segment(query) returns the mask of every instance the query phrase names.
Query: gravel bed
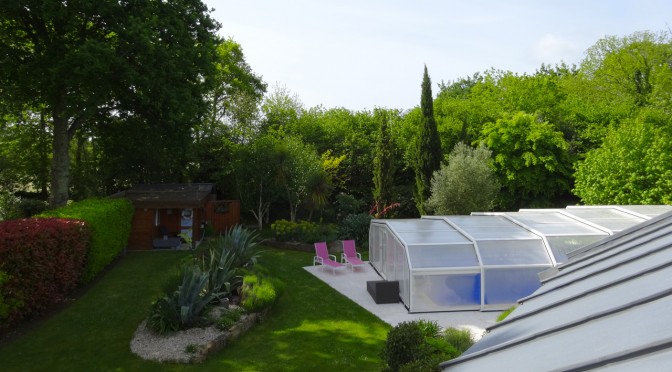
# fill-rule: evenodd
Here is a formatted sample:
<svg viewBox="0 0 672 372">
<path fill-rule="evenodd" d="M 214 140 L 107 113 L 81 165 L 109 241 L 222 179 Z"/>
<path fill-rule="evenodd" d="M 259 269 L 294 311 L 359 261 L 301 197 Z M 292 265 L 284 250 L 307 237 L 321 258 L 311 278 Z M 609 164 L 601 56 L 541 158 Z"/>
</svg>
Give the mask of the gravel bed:
<svg viewBox="0 0 672 372">
<path fill-rule="evenodd" d="M 211 342 L 225 336 L 226 332 L 219 330 L 213 326 L 202 328 L 193 328 L 177 332 L 167 335 L 158 335 L 149 330 L 146 326 L 146 321 L 143 321 L 138 327 L 130 344 L 131 351 L 142 358 L 148 360 L 152 360 L 162 362 L 168 362 L 189 363 L 199 356 L 201 352 L 205 350 Z M 196 345 L 198 348 L 198 352 L 187 353 L 186 349 L 188 345 Z"/>
</svg>

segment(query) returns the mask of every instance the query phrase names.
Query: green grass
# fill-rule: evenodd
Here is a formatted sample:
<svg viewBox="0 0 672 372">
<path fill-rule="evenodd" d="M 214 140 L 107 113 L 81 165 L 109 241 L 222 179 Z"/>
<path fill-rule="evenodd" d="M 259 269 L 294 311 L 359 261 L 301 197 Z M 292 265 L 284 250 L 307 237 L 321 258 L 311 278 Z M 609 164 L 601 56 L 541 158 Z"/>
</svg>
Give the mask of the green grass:
<svg viewBox="0 0 672 372">
<path fill-rule="evenodd" d="M 496 318 L 496 322 L 500 322 L 507 318 L 511 312 L 513 312 L 516 308 L 518 306 L 514 306 L 504 311 Z"/>
<path fill-rule="evenodd" d="M 304 270 L 303 266 L 310 265 L 312 253 L 267 249 L 261 262 L 272 274 L 286 283 L 285 292 L 266 319 L 222 351 L 199 365 L 162 364 L 142 360 L 130 352 L 129 343 L 137 326 L 146 315 L 151 300 L 160 294 L 162 285 L 185 252 L 145 252 L 129 254 L 84 295 L 70 306 L 20 338 L 0 348 L 0 359 L 3 371 L 107 370 L 126 371 L 161 370 L 175 371 L 190 370 L 285 371 L 319 370 L 325 371 L 362 370 L 380 370 L 381 362 L 378 354 L 384 345 L 389 326 Z"/>
</svg>

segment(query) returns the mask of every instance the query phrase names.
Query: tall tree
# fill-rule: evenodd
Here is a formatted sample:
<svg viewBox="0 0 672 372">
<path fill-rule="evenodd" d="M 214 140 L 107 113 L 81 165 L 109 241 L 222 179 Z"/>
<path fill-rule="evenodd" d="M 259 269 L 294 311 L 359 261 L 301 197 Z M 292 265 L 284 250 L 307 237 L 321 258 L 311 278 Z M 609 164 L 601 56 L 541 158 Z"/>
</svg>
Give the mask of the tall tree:
<svg viewBox="0 0 672 372">
<path fill-rule="evenodd" d="M 669 31 L 661 33 L 652 33 L 647 31 L 634 33 L 624 37 L 609 36 L 599 40 L 585 52 L 586 57 L 581 63 L 578 75 L 564 82 L 563 86 L 567 92 L 567 109 L 579 124 L 581 137 L 585 144 L 586 151 L 598 147 L 613 126 L 619 126 L 621 122 L 637 117 L 640 111 L 649 107 L 655 107 L 668 111 L 672 100 L 670 93 L 672 86 L 672 35 Z"/>
<path fill-rule="evenodd" d="M 441 143 L 434 115 L 432 90 L 431 89 L 431 81 L 428 74 L 427 66 L 425 64 L 423 78 L 421 86 L 421 102 L 420 106 L 422 113 L 421 128 L 420 137 L 418 143 L 416 174 L 416 204 L 420 214 L 425 214 L 424 204 L 430 195 L 430 191 L 431 179 L 434 172 L 440 168 L 442 158 Z"/>
<path fill-rule="evenodd" d="M 379 127 L 373 163 L 373 180 L 374 186 L 373 193 L 375 208 L 377 213 L 382 212 L 384 208 L 392 202 L 394 197 L 394 188 L 395 182 L 394 175 L 395 171 L 393 142 L 389 130 L 389 115 L 385 110 L 379 109 L 374 109 L 374 119 L 378 121 Z"/>
<path fill-rule="evenodd" d="M 120 117 L 138 117 L 143 124 L 151 123 L 155 128 L 171 135 L 171 142 L 180 143 L 179 138 L 189 138 L 191 127 L 205 107 L 203 93 L 214 71 L 215 47 L 219 41 L 215 34 L 219 26 L 209 15 L 207 7 L 199 0 L 174 0 L 170 2 L 143 0 L 129 2 L 82 0 L 29 0 L 4 3 L 0 11 L 0 93 L 21 111 L 27 105 L 43 104 L 48 113 L 52 136 L 51 205 L 56 206 L 65 205 L 69 196 L 70 172 L 70 142 L 85 123 L 105 122 L 101 118 Z"/>
<path fill-rule="evenodd" d="M 217 48 L 216 73 L 213 79 L 213 89 L 207 93 L 208 110 L 206 115 L 196 128 L 195 135 L 195 140 L 197 147 L 201 140 L 211 137 L 228 136 L 234 143 L 242 143 L 250 140 L 257 132 L 255 126 L 258 120 L 259 104 L 266 90 L 266 85 L 259 76 L 253 73 L 251 68 L 245 60 L 241 45 L 231 39 L 225 39 Z"/>
</svg>

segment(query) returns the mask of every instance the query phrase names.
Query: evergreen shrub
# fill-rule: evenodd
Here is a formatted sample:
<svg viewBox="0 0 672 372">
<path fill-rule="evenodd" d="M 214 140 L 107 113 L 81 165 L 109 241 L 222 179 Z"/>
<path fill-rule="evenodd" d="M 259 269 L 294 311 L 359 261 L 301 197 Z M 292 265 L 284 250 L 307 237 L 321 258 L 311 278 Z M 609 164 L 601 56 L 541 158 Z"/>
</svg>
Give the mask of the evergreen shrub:
<svg viewBox="0 0 672 372">
<path fill-rule="evenodd" d="M 340 222 L 338 235 L 341 240 L 355 240 L 361 247 L 368 247 L 368 241 L 370 222 L 372 218 L 368 213 L 361 213 L 359 214 L 352 214 L 350 215 Z"/>
<path fill-rule="evenodd" d="M 381 354 L 381 358 L 390 371 L 399 371 L 400 367 L 415 360 L 424 358 L 428 353 L 424 339 L 423 333 L 419 326 L 417 321 L 408 321 L 399 324 L 389 331 L 385 345 Z"/>
<path fill-rule="evenodd" d="M 472 346 L 474 342 L 469 331 L 451 328 L 442 331 L 439 325 L 435 321 L 419 320 L 400 323 L 389 332 L 386 344 L 381 354 L 386 371 L 438 371 L 438 367 L 441 362 L 455 358 Z"/>
</svg>

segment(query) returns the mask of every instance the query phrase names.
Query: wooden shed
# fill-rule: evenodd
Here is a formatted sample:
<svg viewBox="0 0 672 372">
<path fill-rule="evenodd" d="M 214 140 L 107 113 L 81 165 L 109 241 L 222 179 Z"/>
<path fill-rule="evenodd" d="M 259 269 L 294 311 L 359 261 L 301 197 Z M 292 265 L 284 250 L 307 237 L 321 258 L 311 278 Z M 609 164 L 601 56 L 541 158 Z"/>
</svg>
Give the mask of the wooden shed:
<svg viewBox="0 0 672 372">
<path fill-rule="evenodd" d="M 215 233 L 219 233 L 240 222 L 240 202 L 236 200 L 216 200 L 216 195 L 213 190 L 215 185 L 211 183 L 192 183 L 190 184 L 149 184 L 137 185 L 133 188 L 117 194 L 112 197 L 125 197 L 134 204 L 135 210 L 128 245 L 128 250 L 148 250 L 156 248 L 173 248 L 181 244 L 178 234 L 188 234 L 195 243 L 202 239 L 206 225 L 210 226 Z"/>
</svg>

